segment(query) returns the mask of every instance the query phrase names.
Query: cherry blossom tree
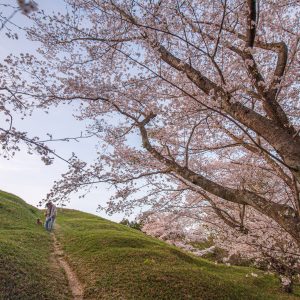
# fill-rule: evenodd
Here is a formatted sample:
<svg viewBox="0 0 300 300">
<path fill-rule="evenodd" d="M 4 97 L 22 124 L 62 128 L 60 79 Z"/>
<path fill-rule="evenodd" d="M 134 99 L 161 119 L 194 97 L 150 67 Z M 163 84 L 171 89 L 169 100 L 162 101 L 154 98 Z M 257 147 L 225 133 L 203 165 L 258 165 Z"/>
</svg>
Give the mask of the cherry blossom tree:
<svg viewBox="0 0 300 300">
<path fill-rule="evenodd" d="M 293 238 L 276 223 L 250 207 L 237 206 L 229 202 L 223 203 L 218 198 L 194 189 L 194 193 L 188 195 L 184 205 L 181 204 L 180 208 L 173 205 L 168 207 L 162 206 L 160 210 L 149 211 L 141 217 L 144 225 L 142 229 L 145 233 L 159 238 L 193 253 L 196 255 L 202 256 L 216 249 L 221 249 L 225 250 L 223 258 L 225 262 L 231 262 L 235 263 L 236 256 L 253 263 L 257 266 L 277 274 L 282 284 L 284 291 L 288 292 L 292 292 L 294 279 L 300 274 L 300 254 L 299 247 Z M 191 246 L 191 242 L 202 242 L 212 238 L 214 247 L 210 247 L 203 251 L 199 251 Z"/>
<path fill-rule="evenodd" d="M 161 213 L 153 213 L 147 212 L 138 218 L 142 221 L 143 226 L 142 227 L 142 231 L 149 235 L 156 237 L 160 239 L 174 243 L 177 241 L 181 242 L 188 234 L 186 229 L 187 225 L 185 220 L 169 212 Z"/>
<path fill-rule="evenodd" d="M 16 99 L 25 95 L 30 96 L 37 106 L 46 109 L 51 106 L 76 102 L 81 104 L 76 116 L 82 120 L 93 120 L 95 124 L 86 129 L 99 137 L 97 148 L 98 159 L 91 165 L 79 160 L 72 163 L 69 170 L 54 186 L 48 197 L 57 200 L 64 200 L 66 195 L 99 182 L 108 182 L 115 187 L 116 193 L 106 208 L 108 212 L 129 211 L 139 205 L 161 210 L 183 211 L 196 206 L 203 209 L 209 205 L 208 219 L 217 216 L 227 227 L 246 235 L 250 232 L 264 236 L 261 227 L 245 227 L 246 220 L 256 215 L 280 229 L 282 239 L 300 246 L 300 185 L 299 54 L 300 10 L 298 2 L 286 0 L 280 2 L 247 0 L 231 1 L 225 0 L 201 1 L 141 1 L 69 0 L 67 13 L 48 14 L 38 12 L 30 16 L 36 25 L 28 30 L 29 38 L 43 43 L 39 53 L 44 59 L 27 56 L 19 58 L 9 57 L 4 68 L 8 75 L 17 71 L 33 75 L 29 81 L 4 82 L 4 86 L 14 93 Z"/>
</svg>

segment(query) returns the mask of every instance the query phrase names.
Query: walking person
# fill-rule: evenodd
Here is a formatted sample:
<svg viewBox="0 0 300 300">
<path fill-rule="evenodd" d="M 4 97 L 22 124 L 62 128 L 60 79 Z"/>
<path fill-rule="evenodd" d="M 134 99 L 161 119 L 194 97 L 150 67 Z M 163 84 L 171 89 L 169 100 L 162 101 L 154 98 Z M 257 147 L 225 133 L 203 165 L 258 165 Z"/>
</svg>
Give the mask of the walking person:
<svg viewBox="0 0 300 300">
<path fill-rule="evenodd" d="M 50 231 L 54 228 L 53 227 L 56 217 L 57 213 L 57 209 L 55 205 L 54 205 L 51 201 L 46 204 L 47 209 L 45 215 L 46 215 L 46 219 L 45 226 L 46 230 Z"/>
</svg>

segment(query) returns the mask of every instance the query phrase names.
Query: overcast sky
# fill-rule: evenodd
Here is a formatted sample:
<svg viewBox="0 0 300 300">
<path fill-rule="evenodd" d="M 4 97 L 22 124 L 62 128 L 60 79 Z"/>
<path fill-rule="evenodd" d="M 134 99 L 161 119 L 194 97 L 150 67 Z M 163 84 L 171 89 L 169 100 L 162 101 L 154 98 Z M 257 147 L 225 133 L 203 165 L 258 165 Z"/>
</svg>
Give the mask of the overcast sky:
<svg viewBox="0 0 300 300">
<path fill-rule="evenodd" d="M 49 191 L 54 181 L 59 179 L 61 174 L 67 170 L 67 164 L 59 160 L 55 160 L 53 165 L 46 167 L 39 157 L 35 155 L 29 155 L 24 151 L 20 151 L 13 159 L 7 160 L 0 156 L 0 189 L 9 192 L 16 194 L 32 205 L 37 205 L 40 200 L 44 198 Z M 14 119 L 15 127 L 19 130 L 29 132 L 31 136 L 39 136 L 46 139 L 46 133 L 53 133 L 55 138 L 60 138 L 66 136 L 79 136 L 84 129 L 86 124 L 74 120 L 71 110 L 63 107 L 53 109 L 51 114 L 47 114 L 41 111 L 36 111 L 31 118 L 20 120 Z M 78 195 L 73 195 L 70 203 L 66 203 L 68 208 L 72 208 L 103 216 L 104 217 L 116 221 L 122 220 L 123 215 L 106 216 L 103 212 L 97 213 L 96 211 L 98 204 L 107 202 L 112 192 L 104 184 L 99 186 L 98 191 L 90 193 L 85 199 L 78 199 Z M 34 53 L 39 45 L 26 39 L 25 33 L 15 28 L 19 36 L 19 40 L 13 40 L 6 37 L 4 30 L 0 31 L 0 63 L 8 54 L 30 53 Z M 72 152 L 77 152 L 80 158 L 89 158 L 94 156 L 95 141 L 91 140 L 83 140 L 80 142 L 66 142 L 55 143 L 55 148 L 58 154 L 66 158 L 70 157 Z M 40 8 L 48 12 L 64 10 L 64 4 L 63 0 L 36 0 Z M 21 27 L 30 25 L 30 21 L 22 14 L 18 12 L 11 21 Z M 1 4 L 5 3 L 15 5 L 17 1 L 13 0 L 0 1 Z"/>
</svg>

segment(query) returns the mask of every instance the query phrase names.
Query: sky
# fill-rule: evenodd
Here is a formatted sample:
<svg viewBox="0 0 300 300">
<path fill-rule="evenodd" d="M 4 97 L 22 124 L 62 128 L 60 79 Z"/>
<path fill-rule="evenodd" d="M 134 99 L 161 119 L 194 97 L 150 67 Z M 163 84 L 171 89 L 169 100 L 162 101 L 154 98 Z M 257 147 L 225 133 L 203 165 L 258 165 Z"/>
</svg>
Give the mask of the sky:
<svg viewBox="0 0 300 300">
<path fill-rule="evenodd" d="M 61 174 L 67 171 L 67 164 L 60 160 L 56 159 L 52 165 L 46 167 L 38 155 L 29 155 L 24 148 L 13 158 L 8 160 L 0 156 L 0 189 L 17 195 L 29 203 L 35 206 L 43 199 L 50 190 L 54 181 L 59 179 Z M 49 115 L 42 111 L 35 111 L 31 117 L 24 120 L 14 118 L 15 126 L 18 130 L 28 132 L 30 136 L 38 136 L 42 138 L 47 139 L 46 133 L 53 133 L 53 138 L 61 138 L 67 136 L 80 136 L 86 125 L 83 121 L 80 122 L 75 120 L 70 109 L 64 107 L 52 108 Z M 79 199 L 79 194 L 73 194 L 69 203 L 65 203 L 67 208 L 72 208 L 98 215 L 114 221 L 119 221 L 125 216 L 122 214 L 116 214 L 112 216 L 108 216 L 103 212 L 97 212 L 97 208 L 99 204 L 103 204 L 108 201 L 113 192 L 109 189 L 109 185 L 101 184 L 97 191 L 92 192 L 83 199 Z M 0 31 L 0 63 L 9 54 L 29 53 L 34 54 L 39 45 L 38 43 L 27 40 L 24 32 L 15 27 L 11 27 L 18 33 L 19 39 L 13 40 L 6 37 L 4 30 Z M 78 142 L 55 142 L 56 153 L 68 159 L 73 151 L 81 158 L 92 158 L 95 152 L 95 140 L 89 140 L 85 139 Z M 39 8 L 48 12 L 64 10 L 64 4 L 63 0 L 53 0 L 49 1 L 41 0 L 36 0 Z M 20 13 L 17 13 L 11 21 L 21 27 L 30 26 L 30 20 Z M 0 4 L 8 4 L 16 6 L 16 0 L 7 0 L 5 1 L 0 1 Z"/>
</svg>

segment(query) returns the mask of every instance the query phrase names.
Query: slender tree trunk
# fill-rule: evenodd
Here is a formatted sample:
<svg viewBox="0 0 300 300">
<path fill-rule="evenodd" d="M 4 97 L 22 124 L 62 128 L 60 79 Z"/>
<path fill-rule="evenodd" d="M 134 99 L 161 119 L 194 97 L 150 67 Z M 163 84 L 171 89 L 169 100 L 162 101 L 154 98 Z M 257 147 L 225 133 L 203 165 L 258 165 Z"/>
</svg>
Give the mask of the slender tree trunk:
<svg viewBox="0 0 300 300">
<path fill-rule="evenodd" d="M 287 276 L 281 275 L 280 278 L 281 283 L 283 291 L 287 293 L 292 293 L 293 291 L 293 286 L 294 284 L 292 276 Z"/>
</svg>

